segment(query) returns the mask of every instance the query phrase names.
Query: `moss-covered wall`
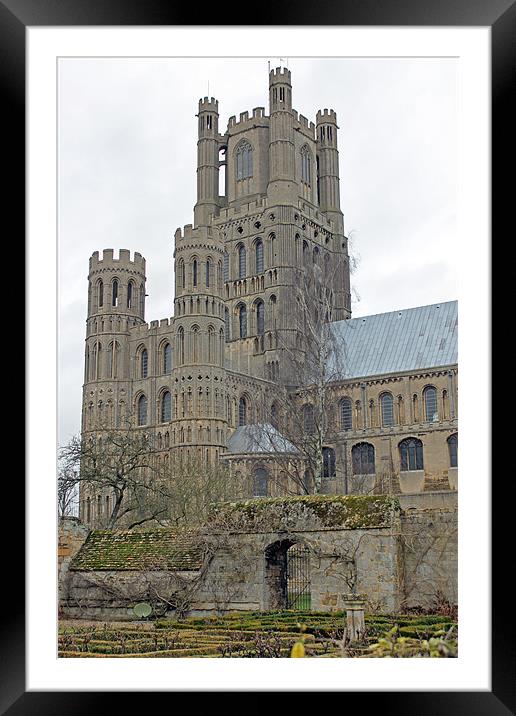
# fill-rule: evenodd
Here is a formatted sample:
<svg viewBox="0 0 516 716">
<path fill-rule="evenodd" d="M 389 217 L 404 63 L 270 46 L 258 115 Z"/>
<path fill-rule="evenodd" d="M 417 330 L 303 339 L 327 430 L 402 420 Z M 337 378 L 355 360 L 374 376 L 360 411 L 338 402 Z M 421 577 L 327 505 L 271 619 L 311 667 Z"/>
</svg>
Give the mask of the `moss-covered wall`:
<svg viewBox="0 0 516 716">
<path fill-rule="evenodd" d="M 226 503 L 215 508 L 211 519 L 208 525 L 209 529 L 221 528 L 250 531 L 275 531 L 285 529 L 322 529 L 326 528 L 357 529 L 384 528 L 392 526 L 400 511 L 399 500 L 393 496 L 357 495 L 308 495 L 301 496 L 274 498 L 255 498 L 240 502 Z"/>
<path fill-rule="evenodd" d="M 170 603 L 174 602 L 173 592 L 178 590 L 184 607 L 194 613 L 216 613 L 239 610 L 263 610 L 278 608 L 278 594 L 273 593 L 278 575 L 284 567 L 290 547 L 300 545 L 308 549 L 311 608 L 315 610 L 342 609 L 344 595 L 353 592 L 366 594 L 370 608 L 392 613 L 406 606 L 430 607 L 439 594 L 454 603 L 457 594 L 456 535 L 457 517 L 456 500 L 447 505 L 443 496 L 439 501 L 440 509 L 408 507 L 404 512 L 396 498 L 377 496 L 311 496 L 287 498 L 261 498 L 218 506 L 210 522 L 192 542 L 192 535 L 180 535 L 173 530 L 154 530 L 126 533 L 94 532 L 74 559 L 66 590 L 61 592 L 61 606 L 67 615 L 101 619 L 130 617 L 132 605 L 141 600 L 168 594 Z"/>
</svg>

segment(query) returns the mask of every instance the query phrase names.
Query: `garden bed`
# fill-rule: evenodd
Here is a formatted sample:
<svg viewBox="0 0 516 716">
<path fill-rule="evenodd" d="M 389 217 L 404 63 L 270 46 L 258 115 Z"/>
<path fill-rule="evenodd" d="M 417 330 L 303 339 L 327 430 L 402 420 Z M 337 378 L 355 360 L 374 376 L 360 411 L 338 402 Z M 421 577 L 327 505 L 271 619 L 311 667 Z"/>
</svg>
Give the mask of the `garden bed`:
<svg viewBox="0 0 516 716">
<path fill-rule="evenodd" d="M 199 657 L 222 658 L 278 658 L 289 657 L 294 644 L 303 642 L 306 657 L 456 656 L 457 636 L 456 622 L 445 616 L 435 615 L 400 615 L 396 616 L 366 615 L 366 633 L 361 644 L 349 644 L 344 636 L 345 613 L 321 613 L 294 611 L 277 612 L 246 612 L 210 617 L 193 617 L 179 621 L 175 620 L 105 623 L 65 620 L 60 623 L 58 656 L 65 658 L 178 658 Z"/>
</svg>

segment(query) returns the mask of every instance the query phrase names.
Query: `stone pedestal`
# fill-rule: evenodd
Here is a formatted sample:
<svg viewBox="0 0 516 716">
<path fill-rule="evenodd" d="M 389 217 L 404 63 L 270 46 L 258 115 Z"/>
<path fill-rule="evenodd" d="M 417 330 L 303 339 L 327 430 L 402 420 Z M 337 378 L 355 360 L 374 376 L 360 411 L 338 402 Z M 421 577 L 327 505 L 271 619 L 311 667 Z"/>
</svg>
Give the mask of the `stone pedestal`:
<svg viewBox="0 0 516 716">
<path fill-rule="evenodd" d="M 346 620 L 345 637 L 351 642 L 357 642 L 361 641 L 365 632 L 365 609 L 366 599 L 365 595 L 358 595 L 346 594 L 343 599 L 343 606 L 346 612 Z"/>
</svg>

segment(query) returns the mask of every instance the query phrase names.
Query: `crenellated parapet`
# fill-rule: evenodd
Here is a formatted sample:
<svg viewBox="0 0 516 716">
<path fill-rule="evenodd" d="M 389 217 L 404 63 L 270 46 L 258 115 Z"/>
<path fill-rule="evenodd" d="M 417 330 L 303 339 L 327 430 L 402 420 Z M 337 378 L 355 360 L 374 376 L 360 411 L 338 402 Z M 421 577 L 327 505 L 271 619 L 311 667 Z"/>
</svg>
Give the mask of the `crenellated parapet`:
<svg viewBox="0 0 516 716">
<path fill-rule="evenodd" d="M 316 117 L 316 121 L 317 125 L 322 124 L 333 124 L 337 125 L 337 116 L 335 110 L 331 109 L 324 108 L 323 110 L 318 110 Z"/>
<path fill-rule="evenodd" d="M 251 127 L 262 126 L 268 127 L 269 118 L 265 113 L 265 107 L 257 107 L 252 109 L 251 117 L 248 111 L 240 112 L 238 122 L 235 115 L 231 116 L 228 121 L 227 134 L 231 136 L 238 132 L 250 129 Z"/>
<path fill-rule="evenodd" d="M 174 317 L 157 320 L 153 320 L 148 323 L 141 324 L 130 327 L 129 331 L 131 339 L 145 339 L 152 335 L 169 334 L 174 322 Z"/>
<path fill-rule="evenodd" d="M 145 274 L 145 258 L 138 252 L 134 252 L 134 257 L 132 260 L 130 250 L 124 249 L 120 249 L 117 256 L 114 255 L 115 253 L 113 249 L 104 249 L 102 252 L 102 258 L 100 258 L 99 251 L 95 251 L 90 258 L 89 263 L 89 267 L 90 273 L 97 271 L 118 269 L 133 270 Z"/>
<path fill-rule="evenodd" d="M 145 284 L 146 280 L 145 267 L 145 260 L 140 253 L 135 252 L 132 260 L 129 249 L 120 249 L 117 257 L 113 249 L 104 249 L 101 258 L 98 251 L 94 252 L 90 258 L 88 279 L 89 285 L 88 318 L 99 315 L 130 316 L 138 320 L 144 320 L 145 306 Z"/>
<path fill-rule="evenodd" d="M 305 136 L 315 142 L 316 136 L 316 125 L 302 114 L 298 114 L 297 110 L 291 110 L 294 118 L 294 129 L 300 132 Z"/>
<path fill-rule="evenodd" d="M 284 83 L 291 84 L 291 73 L 289 69 L 280 67 L 270 70 L 269 77 L 269 85 L 286 84 Z"/>
</svg>

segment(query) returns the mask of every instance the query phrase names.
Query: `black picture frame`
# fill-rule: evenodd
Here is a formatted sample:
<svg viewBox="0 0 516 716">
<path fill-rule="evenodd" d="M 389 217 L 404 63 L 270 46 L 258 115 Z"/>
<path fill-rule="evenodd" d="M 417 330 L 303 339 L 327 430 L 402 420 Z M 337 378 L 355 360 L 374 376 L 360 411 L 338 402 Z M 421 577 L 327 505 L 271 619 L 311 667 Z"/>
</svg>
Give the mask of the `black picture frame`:
<svg viewBox="0 0 516 716">
<path fill-rule="evenodd" d="M 338 2 L 296 4 L 294 15 L 293 4 L 262 4 L 258 17 L 249 17 L 249 25 L 295 25 L 491 26 L 492 54 L 492 236 L 503 247 L 503 237 L 510 226 L 509 212 L 514 204 L 514 180 L 505 178 L 504 168 L 508 163 L 515 118 L 510 109 L 514 84 L 516 21 L 516 7 L 513 0 L 342 0 Z M 202 23 L 197 9 L 161 0 L 0 0 L 0 81 L 6 125 L 4 132 L 4 171 L 8 167 L 8 180 L 4 187 L 4 216 L 15 217 L 10 242 L 24 246 L 25 214 L 25 50 L 26 28 L 39 26 L 166 25 L 231 25 L 220 20 L 236 17 L 239 25 L 245 22 L 245 14 L 232 15 L 228 5 L 202 5 Z M 515 640 L 512 617 L 512 605 L 507 599 L 507 543 L 503 530 L 513 522 L 512 501 L 506 498 L 505 486 L 493 480 L 492 491 L 492 691 L 463 692 L 347 692 L 341 707 L 348 709 L 359 697 L 361 705 L 399 714 L 456 714 L 501 716 L 515 712 L 514 646 Z M 15 543 L 4 550 L 4 574 L 9 575 L 8 609 L 4 605 L 0 685 L 0 710 L 10 716 L 25 714 L 76 714 L 111 711 L 113 695 L 118 703 L 117 710 L 126 707 L 128 694 L 133 708 L 148 708 L 148 694 L 129 692 L 25 692 L 25 609 L 22 587 L 25 581 L 23 534 L 20 529 Z M 9 482 L 9 501 L 21 507 L 25 502 L 24 484 L 18 467 L 16 479 Z M 496 280 L 505 283 L 501 267 Z M 10 163 L 6 159 L 6 152 L 10 153 Z"/>
</svg>

